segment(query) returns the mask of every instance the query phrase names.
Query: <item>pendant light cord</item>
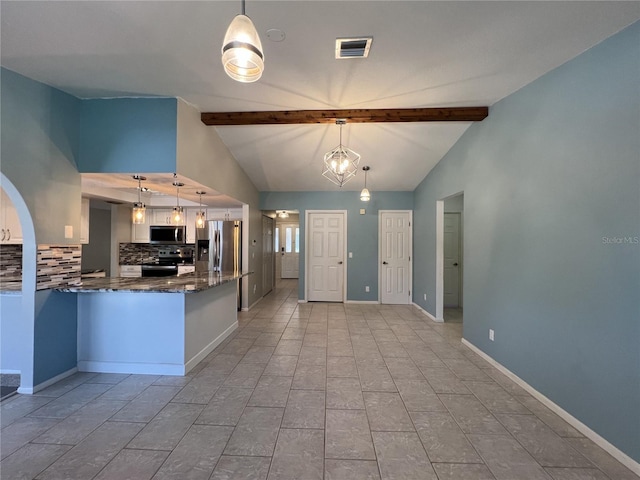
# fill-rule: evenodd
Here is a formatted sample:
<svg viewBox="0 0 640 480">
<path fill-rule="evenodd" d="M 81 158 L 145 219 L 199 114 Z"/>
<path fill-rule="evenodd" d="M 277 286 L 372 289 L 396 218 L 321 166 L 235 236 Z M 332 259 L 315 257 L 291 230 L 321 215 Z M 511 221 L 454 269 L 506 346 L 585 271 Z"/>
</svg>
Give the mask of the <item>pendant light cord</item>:
<svg viewBox="0 0 640 480">
<path fill-rule="evenodd" d="M 242 15 L 245 15 L 245 0 L 241 0 Z"/>
</svg>

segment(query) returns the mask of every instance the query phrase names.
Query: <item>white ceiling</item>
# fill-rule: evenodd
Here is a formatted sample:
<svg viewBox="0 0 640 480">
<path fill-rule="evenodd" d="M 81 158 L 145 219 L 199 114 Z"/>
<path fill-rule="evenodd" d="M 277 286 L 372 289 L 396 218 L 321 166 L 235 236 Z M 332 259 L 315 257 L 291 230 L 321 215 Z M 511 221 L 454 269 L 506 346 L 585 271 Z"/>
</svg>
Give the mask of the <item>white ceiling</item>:
<svg viewBox="0 0 640 480">
<path fill-rule="evenodd" d="M 82 98 L 150 95 L 180 97 L 204 111 L 231 111 L 366 108 L 389 108 L 491 105 L 639 19 L 640 2 L 520 1 L 286 1 L 248 0 L 246 8 L 260 34 L 265 52 L 265 73 L 256 84 L 240 84 L 225 76 L 220 61 L 220 48 L 227 25 L 240 10 L 240 1 L 91 1 L 77 2 L 57 1 L 33 2 L 1 1 L 1 65 Z M 338 127 L 331 125 L 213 127 L 260 191 L 334 190 L 338 189 L 321 175 L 323 153 L 338 145 Z M 367 183 L 371 190 L 411 191 L 467 129 L 470 123 L 346 124 L 343 143 L 362 155 L 361 165 L 371 165 Z M 369 59 L 341 60 L 334 59 L 335 38 L 350 36 L 374 36 Z M 287 36 L 283 42 L 271 42 L 265 33 L 270 29 L 281 29 Z M 364 181 L 362 173 L 342 189 L 359 191 Z"/>
</svg>

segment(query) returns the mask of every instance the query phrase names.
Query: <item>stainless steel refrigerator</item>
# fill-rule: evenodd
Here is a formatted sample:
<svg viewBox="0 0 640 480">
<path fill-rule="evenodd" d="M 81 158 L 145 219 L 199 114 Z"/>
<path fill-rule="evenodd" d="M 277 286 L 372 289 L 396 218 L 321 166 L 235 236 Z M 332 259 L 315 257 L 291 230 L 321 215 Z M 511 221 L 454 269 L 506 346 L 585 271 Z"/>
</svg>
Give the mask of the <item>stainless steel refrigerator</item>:
<svg viewBox="0 0 640 480">
<path fill-rule="evenodd" d="M 205 228 L 196 228 L 196 271 L 211 271 L 223 273 L 238 273 L 242 271 L 242 221 L 220 221 L 212 220 L 206 222 Z M 238 309 L 241 309 L 241 281 L 238 281 Z"/>
</svg>

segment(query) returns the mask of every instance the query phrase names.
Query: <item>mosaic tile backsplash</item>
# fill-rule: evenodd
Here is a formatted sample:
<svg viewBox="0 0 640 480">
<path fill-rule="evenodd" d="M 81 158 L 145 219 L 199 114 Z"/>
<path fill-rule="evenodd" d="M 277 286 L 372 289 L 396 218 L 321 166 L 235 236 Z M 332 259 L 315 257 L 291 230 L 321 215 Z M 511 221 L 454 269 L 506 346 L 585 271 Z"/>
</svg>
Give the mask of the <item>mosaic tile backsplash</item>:
<svg viewBox="0 0 640 480">
<path fill-rule="evenodd" d="M 81 280 L 81 262 L 82 252 L 81 245 L 66 245 L 62 246 L 46 245 L 38 245 L 37 260 L 37 282 L 36 289 L 40 290 L 56 288 L 60 286 L 79 284 Z"/>
<path fill-rule="evenodd" d="M 0 283 L 16 282 L 20 282 L 22 278 L 22 245 L 0 245 Z"/>
<path fill-rule="evenodd" d="M 119 265 L 137 265 L 157 259 L 159 250 L 163 250 L 181 248 L 194 248 L 195 244 L 188 244 L 183 246 L 173 245 L 154 245 L 142 243 L 119 243 Z"/>
</svg>

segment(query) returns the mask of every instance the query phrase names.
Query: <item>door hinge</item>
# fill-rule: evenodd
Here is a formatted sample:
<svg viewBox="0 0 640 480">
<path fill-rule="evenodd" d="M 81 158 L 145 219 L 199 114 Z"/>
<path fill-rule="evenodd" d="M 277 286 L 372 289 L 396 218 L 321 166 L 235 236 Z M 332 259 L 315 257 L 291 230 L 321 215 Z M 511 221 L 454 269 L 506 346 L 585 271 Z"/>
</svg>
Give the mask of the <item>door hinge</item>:
<svg viewBox="0 0 640 480">
<path fill-rule="evenodd" d="M 411 292 L 409 289 L 409 294 L 407 295 L 411 296 Z"/>
</svg>

